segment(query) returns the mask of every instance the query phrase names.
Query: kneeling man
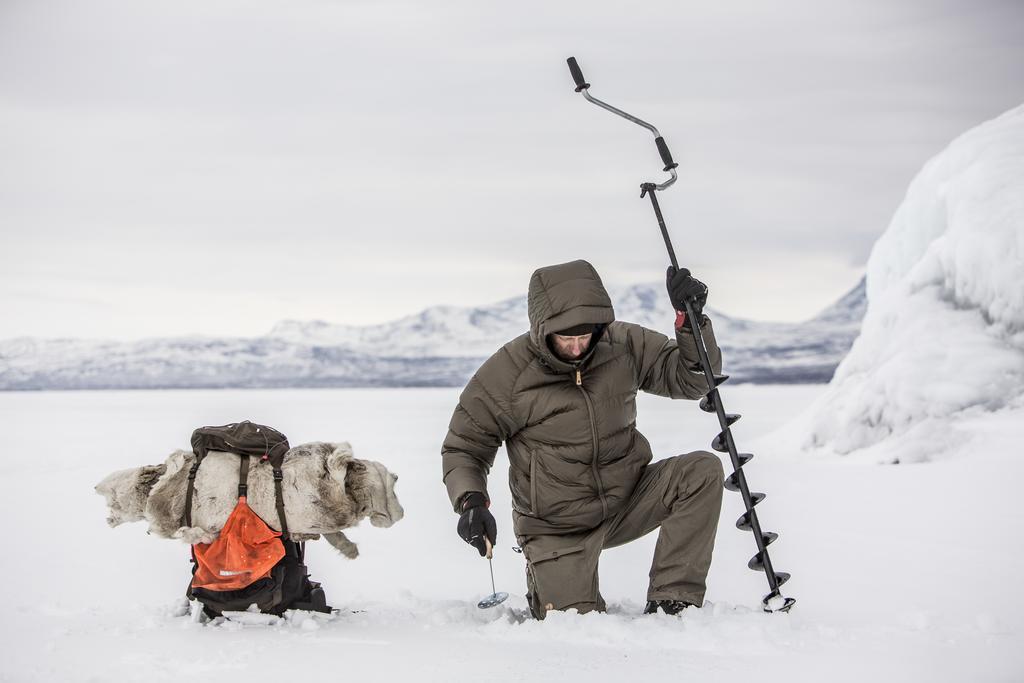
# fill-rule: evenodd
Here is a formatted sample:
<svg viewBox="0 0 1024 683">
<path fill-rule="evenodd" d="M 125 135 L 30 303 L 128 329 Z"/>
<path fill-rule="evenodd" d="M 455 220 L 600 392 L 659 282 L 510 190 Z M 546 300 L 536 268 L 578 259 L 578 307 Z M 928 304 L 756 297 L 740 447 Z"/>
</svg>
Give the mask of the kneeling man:
<svg viewBox="0 0 1024 683">
<path fill-rule="evenodd" d="M 458 534 L 483 554 L 496 539 L 496 524 L 490 512 L 486 481 L 498 448 L 504 441 L 509 456 L 514 532 L 527 560 L 528 599 L 534 616 L 541 619 L 551 609 L 604 610 L 598 584 L 598 561 L 601 550 L 630 542 L 660 527 L 652 565 L 645 612 L 677 613 L 688 606 L 702 606 L 721 505 L 723 474 L 721 462 L 713 453 L 698 451 L 653 462 L 650 444 L 636 428 L 636 395 L 639 390 L 676 399 L 699 399 L 709 390 L 704 375 L 689 368 L 700 365 L 694 339 L 681 314 L 677 315 L 675 340 L 635 324 L 615 321 L 612 303 L 594 267 L 582 260 L 538 269 L 530 280 L 528 300 L 530 331 L 504 345 L 480 367 L 461 394 L 442 448 L 443 478 L 459 519 Z M 686 270 L 669 270 L 668 292 L 676 311 L 685 310 L 684 301 L 692 302 L 715 374 L 721 370 L 721 356 L 710 321 L 702 312 L 708 289 Z"/>
</svg>

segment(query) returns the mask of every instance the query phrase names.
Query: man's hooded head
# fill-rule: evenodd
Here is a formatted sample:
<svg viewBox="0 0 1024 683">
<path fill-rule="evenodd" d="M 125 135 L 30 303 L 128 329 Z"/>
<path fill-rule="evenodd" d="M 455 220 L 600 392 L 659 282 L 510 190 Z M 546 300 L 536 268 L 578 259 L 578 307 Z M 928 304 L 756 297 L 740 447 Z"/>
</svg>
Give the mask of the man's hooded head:
<svg viewBox="0 0 1024 683">
<path fill-rule="evenodd" d="M 593 333 L 589 351 L 579 360 L 584 360 L 594 348 L 604 328 L 614 320 L 614 312 L 610 298 L 598 274 L 591 264 L 582 260 L 570 262 L 541 268 L 533 273 L 529 286 L 528 305 L 531 339 L 536 350 L 551 366 L 562 369 L 569 369 L 571 365 L 556 355 L 548 342 L 548 336 L 554 334 L 574 337 Z"/>
</svg>

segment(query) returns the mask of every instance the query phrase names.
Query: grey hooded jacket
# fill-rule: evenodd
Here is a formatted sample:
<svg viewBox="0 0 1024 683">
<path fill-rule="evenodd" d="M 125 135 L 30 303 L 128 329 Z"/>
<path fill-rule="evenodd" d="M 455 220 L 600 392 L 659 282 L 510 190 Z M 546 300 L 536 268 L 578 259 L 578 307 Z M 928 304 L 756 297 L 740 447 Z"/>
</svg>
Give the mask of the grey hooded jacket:
<svg viewBox="0 0 1024 683">
<path fill-rule="evenodd" d="M 487 494 L 486 479 L 500 444 L 505 443 L 509 457 L 514 526 L 517 535 L 565 534 L 595 528 L 622 508 L 652 455 L 649 443 L 636 428 L 636 394 L 638 390 L 678 399 L 700 399 L 708 389 L 703 373 L 689 370 L 699 363 L 694 337 L 688 330 L 678 333 L 675 340 L 635 324 L 615 321 L 612 303 L 594 267 L 582 260 L 538 269 L 531 278 L 528 299 L 530 331 L 507 343 L 481 366 L 462 392 L 442 448 L 443 479 L 456 512 L 461 498 L 472 490 Z M 584 323 L 604 324 L 603 332 L 580 361 L 568 362 L 557 357 L 545 342 L 548 334 Z M 710 320 L 705 316 L 700 326 L 715 373 L 721 371 L 721 357 Z"/>
</svg>

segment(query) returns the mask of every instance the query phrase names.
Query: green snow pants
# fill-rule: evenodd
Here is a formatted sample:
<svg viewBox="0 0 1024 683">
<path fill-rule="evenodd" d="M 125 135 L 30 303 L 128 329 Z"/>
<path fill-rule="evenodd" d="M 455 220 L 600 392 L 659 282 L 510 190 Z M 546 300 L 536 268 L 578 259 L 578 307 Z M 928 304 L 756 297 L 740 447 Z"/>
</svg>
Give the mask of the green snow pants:
<svg viewBox="0 0 1024 683">
<path fill-rule="evenodd" d="M 527 598 L 534 616 L 542 620 L 549 610 L 577 609 L 581 613 L 606 609 L 599 591 L 598 562 L 601 550 L 619 546 L 641 537 L 661 526 L 649 575 L 648 600 L 682 600 L 700 606 L 703 602 L 720 512 L 723 488 L 723 468 L 718 457 L 708 452 L 697 451 L 652 463 L 646 468 L 629 500 L 620 512 L 595 529 L 566 535 L 519 536 L 518 541 L 527 560 Z"/>
</svg>

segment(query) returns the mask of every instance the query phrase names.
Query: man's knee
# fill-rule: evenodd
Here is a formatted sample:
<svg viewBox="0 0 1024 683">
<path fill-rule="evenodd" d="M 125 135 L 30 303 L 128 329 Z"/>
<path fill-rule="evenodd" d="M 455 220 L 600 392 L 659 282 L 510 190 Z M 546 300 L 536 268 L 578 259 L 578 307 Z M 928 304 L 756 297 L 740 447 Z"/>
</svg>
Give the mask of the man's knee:
<svg viewBox="0 0 1024 683">
<path fill-rule="evenodd" d="M 696 469 L 702 475 L 722 483 L 724 476 L 724 469 L 720 458 L 715 454 L 705 451 L 697 451 L 689 455 L 696 456 Z"/>
<path fill-rule="evenodd" d="M 724 469 L 720 458 L 716 455 L 707 451 L 696 451 L 676 456 L 677 470 L 683 478 L 693 480 L 701 479 L 722 484 L 724 477 Z"/>
</svg>

